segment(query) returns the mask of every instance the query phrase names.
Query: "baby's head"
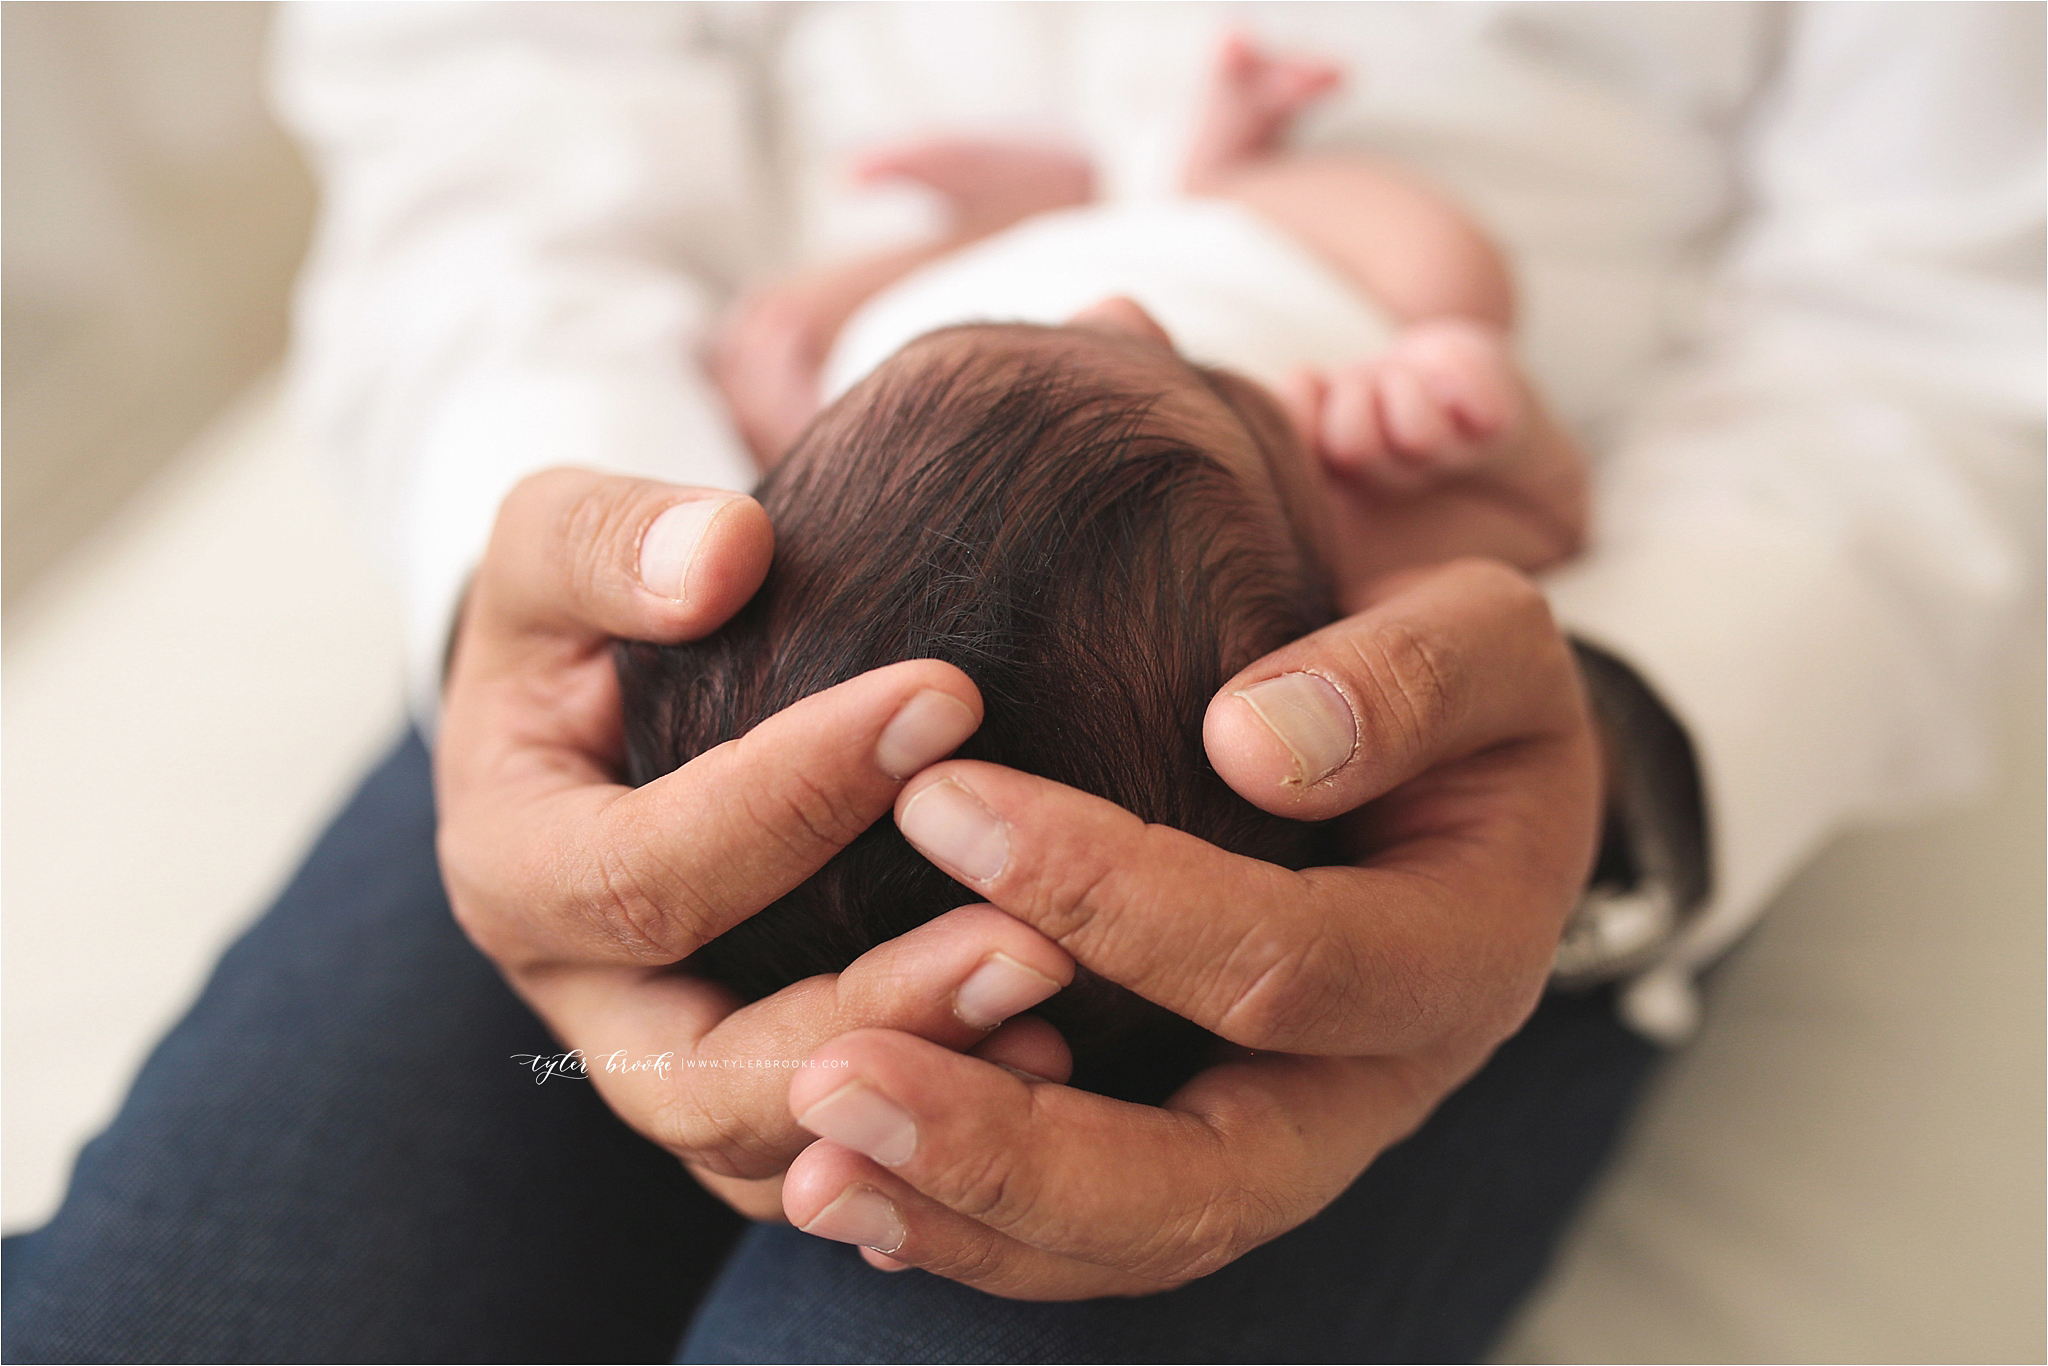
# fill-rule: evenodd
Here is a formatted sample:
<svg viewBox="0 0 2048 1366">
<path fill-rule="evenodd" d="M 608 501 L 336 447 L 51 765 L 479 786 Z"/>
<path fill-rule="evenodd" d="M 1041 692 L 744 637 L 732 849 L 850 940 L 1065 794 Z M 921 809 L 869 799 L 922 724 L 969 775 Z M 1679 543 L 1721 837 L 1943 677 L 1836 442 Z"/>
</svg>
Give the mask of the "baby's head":
<svg viewBox="0 0 2048 1366">
<path fill-rule="evenodd" d="M 1001 326 L 946 329 L 912 343 L 824 413 L 756 491 L 778 534 L 774 563 L 759 594 L 719 633 L 693 644 L 620 646 L 630 782 L 647 783 L 808 695 L 890 662 L 930 657 L 958 665 L 980 688 L 986 720 L 957 754 L 1014 767 L 1077 787 L 1242 854 L 1299 868 L 1315 860 L 1317 829 L 1262 812 L 1232 793 L 1205 761 L 1202 718 L 1215 691 L 1243 666 L 1329 620 L 1328 596 L 1262 455 L 1261 414 L 1243 415 L 1228 379 L 1192 369 L 1166 348 L 1114 329 Z M 885 817 L 803 885 L 699 951 L 689 966 L 751 998 L 844 966 L 865 951 L 977 896 L 922 859 Z M 1181 1079 L 1197 1064 L 1207 1036 L 1120 988 L 1085 974 L 1040 1011 L 1064 1032 L 1076 1055 L 1075 1083 L 1137 1098 Z"/>
</svg>

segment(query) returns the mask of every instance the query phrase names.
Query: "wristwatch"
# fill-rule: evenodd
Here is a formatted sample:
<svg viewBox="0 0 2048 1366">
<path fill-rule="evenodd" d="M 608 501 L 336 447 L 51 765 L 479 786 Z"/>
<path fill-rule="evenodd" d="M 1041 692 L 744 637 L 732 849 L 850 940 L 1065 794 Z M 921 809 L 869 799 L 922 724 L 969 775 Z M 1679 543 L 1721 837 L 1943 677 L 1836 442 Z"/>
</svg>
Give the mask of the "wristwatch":
<svg viewBox="0 0 2048 1366">
<path fill-rule="evenodd" d="M 1572 642 L 1601 736 L 1607 771 L 1607 796 L 1599 854 L 1591 879 L 1559 945 L 1553 967 L 1553 985 L 1566 988 L 1585 987 L 1630 976 L 1651 966 L 1702 906 L 1709 888 L 1708 833 L 1698 767 L 1689 737 L 1645 683 L 1626 664 L 1594 646 Z"/>
</svg>

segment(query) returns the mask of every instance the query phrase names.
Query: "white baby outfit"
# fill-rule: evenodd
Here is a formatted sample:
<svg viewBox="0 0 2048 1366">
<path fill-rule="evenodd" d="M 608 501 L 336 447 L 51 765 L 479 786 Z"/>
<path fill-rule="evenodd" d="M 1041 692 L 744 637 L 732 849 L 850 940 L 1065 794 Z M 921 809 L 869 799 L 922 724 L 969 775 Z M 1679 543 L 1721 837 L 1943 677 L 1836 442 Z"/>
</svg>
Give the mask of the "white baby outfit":
<svg viewBox="0 0 2048 1366">
<path fill-rule="evenodd" d="M 910 340 L 937 328 L 967 322 L 1062 323 L 1082 309 L 1116 294 L 1133 298 L 1163 326 L 1188 360 L 1222 366 L 1271 385 L 1297 366 L 1360 359 L 1384 349 L 1393 333 L 1390 321 L 1355 286 L 1278 228 L 1232 202 L 1207 199 L 1164 199 L 1122 204 L 1098 204 L 1043 214 L 924 266 L 870 299 L 844 327 L 825 368 L 825 395 L 834 399 Z"/>
</svg>

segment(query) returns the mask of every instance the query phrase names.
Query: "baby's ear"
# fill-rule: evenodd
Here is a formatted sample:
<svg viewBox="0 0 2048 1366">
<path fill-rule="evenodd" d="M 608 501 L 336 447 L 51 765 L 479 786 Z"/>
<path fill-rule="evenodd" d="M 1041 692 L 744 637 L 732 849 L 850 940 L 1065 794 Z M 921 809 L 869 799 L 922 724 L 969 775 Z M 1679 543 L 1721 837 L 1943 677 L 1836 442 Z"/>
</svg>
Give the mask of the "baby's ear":
<svg viewBox="0 0 2048 1366">
<path fill-rule="evenodd" d="M 1173 347 L 1172 339 L 1165 329 L 1137 302 L 1125 296 L 1113 296 L 1077 312 L 1067 321 L 1072 326 L 1150 341 L 1169 349 Z"/>
</svg>

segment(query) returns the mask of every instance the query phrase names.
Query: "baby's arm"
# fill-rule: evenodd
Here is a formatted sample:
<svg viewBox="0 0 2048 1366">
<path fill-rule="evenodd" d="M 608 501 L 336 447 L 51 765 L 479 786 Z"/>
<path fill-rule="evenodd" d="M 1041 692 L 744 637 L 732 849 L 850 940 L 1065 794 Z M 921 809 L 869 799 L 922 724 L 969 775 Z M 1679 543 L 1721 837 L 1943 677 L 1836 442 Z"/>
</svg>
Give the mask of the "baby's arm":
<svg viewBox="0 0 2048 1366">
<path fill-rule="evenodd" d="M 722 318 L 706 349 L 705 364 L 759 470 L 773 465 L 820 410 L 822 369 L 842 325 L 866 299 L 945 250 L 950 244 L 936 243 L 893 251 L 799 274 L 743 296 Z"/>
<path fill-rule="evenodd" d="M 1056 146 L 949 139 L 909 143 L 870 152 L 854 169 L 863 184 L 908 179 L 937 192 L 947 204 L 950 222 L 938 240 L 808 271 L 746 296 L 728 313 L 712 342 L 706 364 L 760 468 L 773 464 L 819 411 L 821 371 L 840 330 L 864 301 L 926 263 L 1038 213 L 1088 202 L 1093 192 L 1093 169 L 1081 154 Z"/>
<path fill-rule="evenodd" d="M 1229 198 L 1278 227 L 1334 267 L 1401 328 L 1391 348 L 1371 360 L 1298 373 L 1280 395 L 1306 445 L 1336 480 L 1365 496 L 1407 497 L 1454 481 L 1516 513 L 1531 531 L 1502 556 L 1531 571 L 1576 554 L 1585 536 L 1585 464 L 1576 442 L 1547 412 L 1512 355 L 1513 291 L 1509 270 L 1497 247 L 1457 202 L 1396 164 L 1360 154 L 1297 156 L 1285 152 L 1285 139 L 1299 113 L 1340 83 L 1339 69 L 1317 59 L 1268 55 L 1242 34 L 1231 34 L 1219 50 L 1201 125 L 1183 171 L 1189 193 Z M 1505 544 L 1490 539 L 1486 545 L 1443 544 L 1439 554 L 1502 553 Z"/>
</svg>

